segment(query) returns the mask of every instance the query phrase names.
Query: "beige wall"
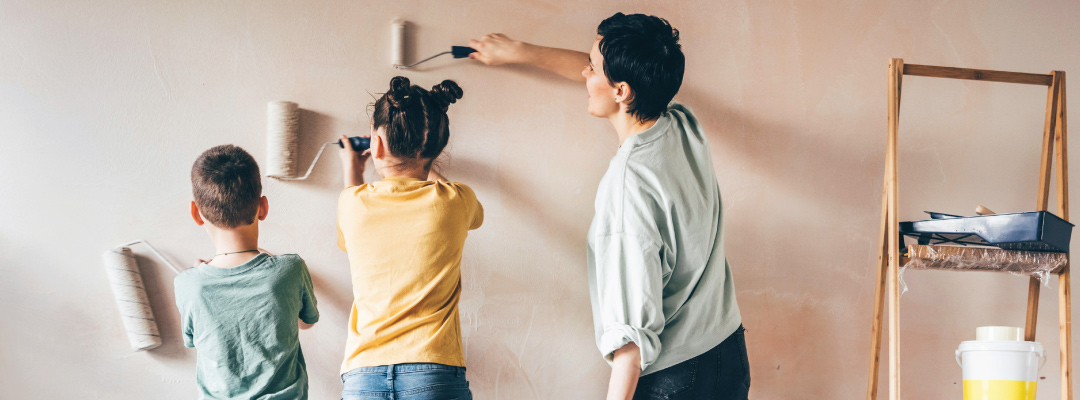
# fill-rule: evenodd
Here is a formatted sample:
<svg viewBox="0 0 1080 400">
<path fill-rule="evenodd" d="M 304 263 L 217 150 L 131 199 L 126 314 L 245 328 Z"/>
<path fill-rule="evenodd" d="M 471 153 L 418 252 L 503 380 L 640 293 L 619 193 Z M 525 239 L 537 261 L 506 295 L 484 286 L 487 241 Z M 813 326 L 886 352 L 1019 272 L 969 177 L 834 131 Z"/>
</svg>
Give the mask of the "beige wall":
<svg viewBox="0 0 1080 400">
<path fill-rule="evenodd" d="M 695 109 L 708 131 L 725 203 L 729 253 L 748 336 L 755 399 L 856 399 L 864 394 L 885 140 L 887 58 L 903 57 L 907 62 L 1046 73 L 1055 68 L 1080 75 L 1080 1 L 781 1 L 585 2 L 569 1 L 83 2 L 1 0 L 0 5 L 0 169 L 0 384 L 5 398 L 193 399 L 195 351 L 182 348 L 172 297 L 172 273 L 155 260 L 141 258 L 166 344 L 151 352 L 131 353 L 101 265 L 100 253 L 127 240 L 144 237 L 183 262 L 213 253 L 207 237 L 187 216 L 189 165 L 203 149 L 233 142 L 264 158 L 266 102 L 289 99 L 304 107 L 305 161 L 322 141 L 366 129 L 365 106 L 398 72 L 389 67 L 389 20 L 402 16 L 416 25 L 415 59 L 492 31 L 549 45 L 587 50 L 598 22 L 618 10 L 664 15 L 681 31 L 688 62 L 684 86 L 677 99 Z M 455 78 L 466 95 L 450 112 L 454 132 L 444 172 L 474 187 L 488 212 L 484 227 L 470 235 L 465 253 L 461 310 L 470 380 L 477 399 L 535 399 L 600 398 L 610 371 L 594 347 L 585 273 L 585 239 L 597 183 L 617 145 L 611 128 L 586 113 L 584 88 L 525 68 L 485 68 L 468 62 L 442 59 L 403 74 L 424 85 Z M 906 78 L 901 123 L 901 220 L 921 218 L 922 209 L 967 214 L 980 202 L 999 212 L 1032 210 L 1046 90 L 1037 87 Z M 908 275 L 902 326 L 907 399 L 958 399 L 961 379 L 952 351 L 980 325 L 1023 323 L 1025 278 L 983 273 L 918 272 Z M 323 320 L 301 336 L 314 399 L 335 398 L 351 293 L 346 256 L 335 248 L 334 211 L 340 176 L 333 156 L 315 168 L 314 179 L 302 182 L 264 181 L 272 210 L 264 225 L 263 247 L 303 255 L 312 270 Z M 1055 290 L 1044 291 L 1039 337 L 1051 355 L 1057 353 Z M 1060 389 L 1056 355 L 1042 371 L 1039 399 L 1057 398 Z"/>
</svg>

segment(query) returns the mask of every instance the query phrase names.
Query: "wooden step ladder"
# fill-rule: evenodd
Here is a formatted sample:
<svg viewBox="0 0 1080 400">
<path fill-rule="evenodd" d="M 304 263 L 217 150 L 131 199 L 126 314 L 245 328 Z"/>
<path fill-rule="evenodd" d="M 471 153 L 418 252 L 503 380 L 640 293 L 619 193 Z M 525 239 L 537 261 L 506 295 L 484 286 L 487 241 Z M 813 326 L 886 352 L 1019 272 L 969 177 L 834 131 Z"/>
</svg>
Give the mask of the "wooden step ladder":
<svg viewBox="0 0 1080 400">
<path fill-rule="evenodd" d="M 1065 75 L 1063 71 L 1053 71 L 1049 75 L 907 64 L 901 58 L 890 59 L 888 81 L 888 132 L 879 247 L 867 393 L 867 400 L 876 400 L 877 393 L 885 294 L 888 293 L 889 319 L 889 400 L 900 400 L 899 302 L 898 273 L 901 263 L 898 211 L 897 160 L 897 143 L 902 79 L 904 75 L 1049 86 L 1039 176 L 1036 210 L 1047 211 L 1051 175 L 1056 165 L 1058 216 L 1068 221 L 1068 197 Z M 1069 262 L 1058 273 L 1061 396 L 1063 400 L 1072 400 L 1071 359 L 1071 303 Z M 1040 281 L 1034 277 L 1029 280 L 1025 335 L 1025 340 L 1034 341 L 1040 289 Z"/>
</svg>

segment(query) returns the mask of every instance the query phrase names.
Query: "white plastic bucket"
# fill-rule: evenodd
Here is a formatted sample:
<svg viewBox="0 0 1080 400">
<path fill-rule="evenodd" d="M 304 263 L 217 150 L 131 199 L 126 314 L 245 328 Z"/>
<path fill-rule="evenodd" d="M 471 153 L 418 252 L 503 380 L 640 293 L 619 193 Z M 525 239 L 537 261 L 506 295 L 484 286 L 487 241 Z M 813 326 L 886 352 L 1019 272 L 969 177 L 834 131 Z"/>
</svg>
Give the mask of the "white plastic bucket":
<svg viewBox="0 0 1080 400">
<path fill-rule="evenodd" d="M 1042 345 L 1036 342 L 988 340 L 963 341 L 956 351 L 956 360 L 963 370 L 963 400 L 1035 400 L 1038 371 L 1045 362 Z"/>
</svg>

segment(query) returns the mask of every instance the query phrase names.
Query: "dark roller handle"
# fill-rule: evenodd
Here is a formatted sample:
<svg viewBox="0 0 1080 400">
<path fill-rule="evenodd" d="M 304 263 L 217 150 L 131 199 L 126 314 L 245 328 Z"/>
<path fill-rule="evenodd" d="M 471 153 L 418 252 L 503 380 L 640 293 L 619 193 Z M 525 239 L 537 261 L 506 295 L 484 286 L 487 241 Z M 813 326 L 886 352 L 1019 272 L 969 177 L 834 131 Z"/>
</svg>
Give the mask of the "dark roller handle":
<svg viewBox="0 0 1080 400">
<path fill-rule="evenodd" d="M 350 143 L 353 150 L 358 151 L 363 151 L 369 149 L 370 145 L 370 137 L 353 136 L 348 138 Z M 340 139 L 337 142 L 340 148 L 344 148 L 344 146 Z"/>
<path fill-rule="evenodd" d="M 463 46 L 452 46 L 451 52 L 454 58 L 464 58 L 468 57 L 468 55 L 477 51 L 471 47 Z"/>
</svg>

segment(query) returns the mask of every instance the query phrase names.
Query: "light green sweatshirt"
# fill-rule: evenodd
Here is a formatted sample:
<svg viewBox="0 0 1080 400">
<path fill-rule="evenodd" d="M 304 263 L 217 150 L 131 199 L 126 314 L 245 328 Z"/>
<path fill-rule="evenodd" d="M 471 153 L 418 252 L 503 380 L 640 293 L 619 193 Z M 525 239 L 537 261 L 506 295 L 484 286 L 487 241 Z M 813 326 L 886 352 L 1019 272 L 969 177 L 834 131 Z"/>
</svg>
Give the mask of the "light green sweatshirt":
<svg viewBox="0 0 1080 400">
<path fill-rule="evenodd" d="M 731 272 L 725 256 L 720 193 L 704 132 L 690 109 L 673 102 L 651 128 L 626 140 L 612 160 L 599 186 L 595 204 L 595 214 L 588 236 L 588 270 L 597 346 L 610 363 L 614 351 L 632 341 L 640 348 L 642 376 L 699 356 L 718 345 L 741 325 L 741 318 L 736 301 Z"/>
</svg>

